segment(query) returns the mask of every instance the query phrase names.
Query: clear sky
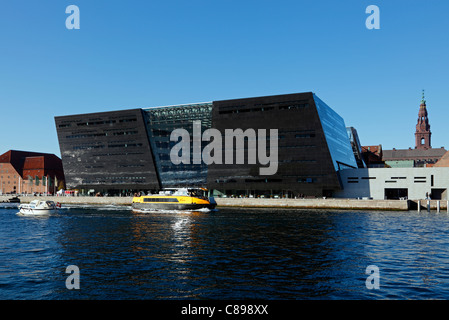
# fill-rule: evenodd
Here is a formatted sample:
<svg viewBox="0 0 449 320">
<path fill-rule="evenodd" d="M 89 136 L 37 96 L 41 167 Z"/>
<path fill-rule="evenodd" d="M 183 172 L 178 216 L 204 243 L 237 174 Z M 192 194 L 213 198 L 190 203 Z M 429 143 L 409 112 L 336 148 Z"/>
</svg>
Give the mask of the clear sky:
<svg viewBox="0 0 449 320">
<path fill-rule="evenodd" d="M 414 135 L 422 89 L 425 89 L 432 134 L 432 147 L 449 147 L 449 1 L 445 0 L 314 0 L 271 1 L 261 0 L 196 0 L 168 1 L 132 0 L 128 1 L 96 0 L 2 0 L 0 4 L 0 153 L 13 149 L 60 154 L 54 120 L 55 116 L 269 95 L 312 91 L 344 118 L 346 125 L 356 127 L 363 145 L 382 145 L 384 149 L 414 147 Z M 70 5 L 78 5 L 80 12 L 80 30 L 66 29 L 66 8 Z M 368 5 L 377 5 L 380 10 L 380 30 L 367 30 L 365 22 L 369 15 L 365 11 Z"/>
</svg>

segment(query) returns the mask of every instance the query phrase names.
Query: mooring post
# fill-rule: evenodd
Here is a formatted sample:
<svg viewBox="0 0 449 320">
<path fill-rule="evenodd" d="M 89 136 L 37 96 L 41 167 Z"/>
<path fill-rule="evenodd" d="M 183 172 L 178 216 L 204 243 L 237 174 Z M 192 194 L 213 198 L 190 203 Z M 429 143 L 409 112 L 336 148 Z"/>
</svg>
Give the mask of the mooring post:
<svg viewBox="0 0 449 320">
<path fill-rule="evenodd" d="M 441 212 L 440 211 L 440 200 L 437 200 L 437 213 Z"/>
<path fill-rule="evenodd" d="M 421 202 L 419 199 L 417 205 L 418 210 L 418 214 L 421 210 Z"/>
<path fill-rule="evenodd" d="M 427 212 L 430 212 L 430 202 L 431 201 L 427 200 Z"/>
</svg>

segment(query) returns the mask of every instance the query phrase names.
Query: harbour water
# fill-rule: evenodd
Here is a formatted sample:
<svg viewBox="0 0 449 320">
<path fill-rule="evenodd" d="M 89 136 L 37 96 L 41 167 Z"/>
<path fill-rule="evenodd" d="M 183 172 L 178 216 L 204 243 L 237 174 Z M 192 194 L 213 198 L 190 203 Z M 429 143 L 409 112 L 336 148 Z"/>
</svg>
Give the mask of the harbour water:
<svg viewBox="0 0 449 320">
<path fill-rule="evenodd" d="M 274 300 L 341 299 L 349 300 L 370 299 L 449 299 L 449 215 L 445 213 L 408 211 L 404 212 L 226 208 L 208 212 L 191 212 L 135 213 L 125 206 L 94 207 L 82 205 L 62 208 L 57 214 L 45 217 L 16 216 L 16 209 L 0 209 L 0 299 L 23 300 L 119 299 L 128 300 L 144 299 L 155 300 L 261 299 Z M 66 286 L 68 265 L 78 266 L 80 288 L 69 290 Z M 368 289 L 366 267 L 375 265 L 379 269 L 379 288 Z"/>
</svg>

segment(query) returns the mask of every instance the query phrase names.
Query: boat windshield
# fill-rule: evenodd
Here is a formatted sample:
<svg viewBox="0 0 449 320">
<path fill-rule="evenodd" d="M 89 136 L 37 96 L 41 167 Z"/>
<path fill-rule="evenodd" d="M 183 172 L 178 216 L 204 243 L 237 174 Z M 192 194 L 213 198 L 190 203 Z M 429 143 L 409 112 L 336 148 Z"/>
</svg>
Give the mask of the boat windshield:
<svg viewBox="0 0 449 320">
<path fill-rule="evenodd" d="M 146 194 L 143 192 L 136 193 L 134 196 L 139 197 L 147 195 L 149 196 L 151 195 L 172 196 L 190 196 L 199 198 L 208 199 L 207 190 L 208 189 L 198 188 L 170 188 L 168 189 L 162 190 L 157 193 L 151 194 L 153 193 L 149 192 Z"/>
<path fill-rule="evenodd" d="M 179 189 L 174 192 L 173 195 L 182 196 L 188 196 L 190 195 L 188 191 L 188 189 L 184 188 L 180 189 Z"/>
</svg>

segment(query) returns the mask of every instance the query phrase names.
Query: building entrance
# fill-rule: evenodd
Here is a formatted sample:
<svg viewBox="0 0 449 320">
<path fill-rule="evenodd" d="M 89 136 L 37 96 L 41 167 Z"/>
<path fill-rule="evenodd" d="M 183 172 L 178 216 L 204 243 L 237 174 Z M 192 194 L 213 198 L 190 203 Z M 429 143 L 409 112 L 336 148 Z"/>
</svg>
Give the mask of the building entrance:
<svg viewBox="0 0 449 320">
<path fill-rule="evenodd" d="M 407 199 L 408 197 L 408 189 L 406 188 L 385 188 L 385 191 L 384 198 L 389 200 L 391 199 L 392 200 Z"/>
</svg>

